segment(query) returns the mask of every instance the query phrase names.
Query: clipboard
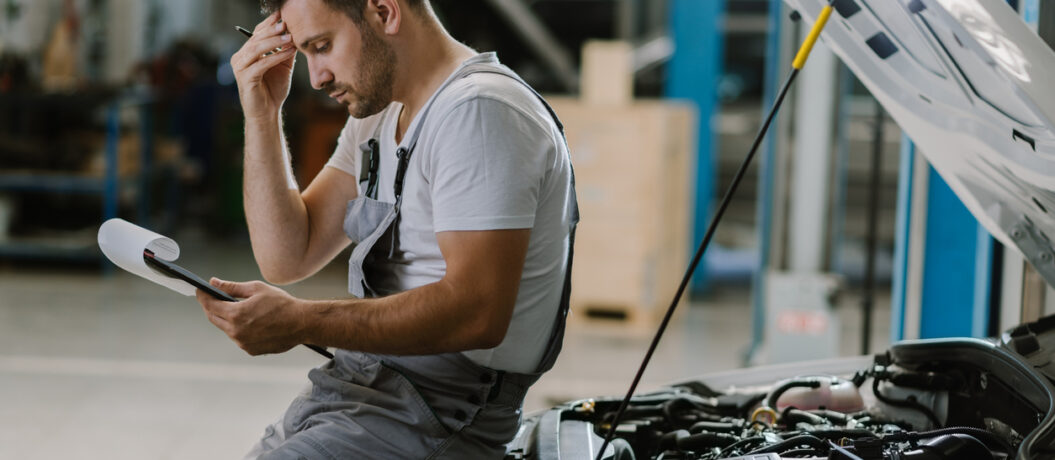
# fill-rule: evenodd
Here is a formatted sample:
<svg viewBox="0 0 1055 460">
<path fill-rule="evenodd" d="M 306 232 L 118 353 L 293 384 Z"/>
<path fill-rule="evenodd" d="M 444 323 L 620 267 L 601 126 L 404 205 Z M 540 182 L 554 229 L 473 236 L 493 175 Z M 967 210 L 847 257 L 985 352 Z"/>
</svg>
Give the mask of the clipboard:
<svg viewBox="0 0 1055 460">
<path fill-rule="evenodd" d="M 231 302 L 235 302 L 239 300 L 215 287 L 197 275 L 172 262 L 157 258 L 152 251 L 144 248 L 143 255 L 144 262 L 149 266 L 170 277 L 182 280 L 220 300 Z M 307 347 L 327 358 L 331 359 L 335 356 L 323 347 L 307 344 L 303 345 Z"/>
<path fill-rule="evenodd" d="M 195 287 L 210 294 L 217 299 L 232 302 L 239 300 L 210 284 L 195 274 L 174 263 L 157 258 L 152 251 L 145 249 L 143 252 L 144 262 L 149 266 L 157 270 L 170 277 L 180 279 L 189 283 Z"/>
</svg>

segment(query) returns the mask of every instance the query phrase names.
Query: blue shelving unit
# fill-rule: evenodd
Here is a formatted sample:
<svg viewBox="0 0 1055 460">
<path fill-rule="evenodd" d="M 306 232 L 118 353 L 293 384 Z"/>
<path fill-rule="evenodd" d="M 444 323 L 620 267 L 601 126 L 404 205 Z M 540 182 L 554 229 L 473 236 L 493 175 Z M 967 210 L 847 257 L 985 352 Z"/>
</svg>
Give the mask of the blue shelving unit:
<svg viewBox="0 0 1055 460">
<path fill-rule="evenodd" d="M 151 105 L 153 100 L 149 95 L 126 91 L 105 106 L 105 130 L 104 169 L 102 177 L 94 177 L 65 172 L 35 171 L 0 171 L 0 192 L 15 193 L 44 193 L 98 195 L 101 200 L 101 218 L 99 223 L 117 216 L 121 188 L 126 185 L 139 187 L 138 212 L 139 223 L 145 225 L 149 216 L 148 205 L 149 175 L 153 153 Z M 72 241 L 68 239 L 16 239 L 0 242 L 0 258 L 35 259 L 55 259 L 88 261 L 103 257 L 94 240 Z M 121 135 L 120 114 L 123 109 L 136 107 L 141 109 L 139 128 L 141 137 L 140 170 L 135 181 L 123 183 L 118 171 L 118 143 Z"/>
</svg>

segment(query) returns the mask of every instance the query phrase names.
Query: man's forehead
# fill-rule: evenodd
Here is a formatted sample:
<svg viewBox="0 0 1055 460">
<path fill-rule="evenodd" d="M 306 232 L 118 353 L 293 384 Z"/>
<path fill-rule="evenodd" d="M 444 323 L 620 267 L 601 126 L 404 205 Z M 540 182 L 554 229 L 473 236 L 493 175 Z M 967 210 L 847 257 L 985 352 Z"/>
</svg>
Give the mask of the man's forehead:
<svg viewBox="0 0 1055 460">
<path fill-rule="evenodd" d="M 322 0 L 288 0 L 279 11 L 280 19 L 286 23 L 287 30 L 291 37 L 293 42 L 299 46 L 304 44 L 321 34 L 332 33 L 338 29 L 347 26 L 346 15 L 334 9 Z"/>
</svg>

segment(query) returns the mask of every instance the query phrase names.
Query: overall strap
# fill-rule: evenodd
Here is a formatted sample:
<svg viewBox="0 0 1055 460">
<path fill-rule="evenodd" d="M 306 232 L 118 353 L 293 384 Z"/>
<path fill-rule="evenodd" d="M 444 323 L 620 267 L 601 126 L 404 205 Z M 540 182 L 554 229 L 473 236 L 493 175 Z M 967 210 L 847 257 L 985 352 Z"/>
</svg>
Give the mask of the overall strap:
<svg viewBox="0 0 1055 460">
<path fill-rule="evenodd" d="M 379 116 L 377 124 L 369 140 L 359 145 L 360 150 L 362 155 L 360 165 L 359 183 L 367 182 L 367 186 L 365 192 L 365 196 L 377 200 L 377 187 L 379 178 L 380 156 L 380 145 L 379 141 L 384 120 L 383 116 Z"/>
<path fill-rule="evenodd" d="M 569 244 L 559 309 L 556 316 L 546 350 L 542 358 L 533 373 L 521 377 L 531 381 L 550 369 L 554 364 L 561 350 L 563 338 L 566 327 L 566 318 L 569 310 L 571 287 L 572 264 L 574 253 L 575 233 L 580 217 L 578 204 L 575 189 L 575 177 L 574 170 L 569 160 L 570 176 L 570 189 L 572 204 L 569 210 L 570 214 Z M 567 141 L 563 124 L 550 104 L 533 88 L 511 70 L 503 65 L 483 64 L 475 64 L 466 67 L 466 75 L 474 73 L 492 73 L 506 76 L 518 82 L 534 94 L 548 112 L 561 133 L 562 139 L 567 149 Z"/>
<path fill-rule="evenodd" d="M 406 172 L 409 166 L 410 159 L 419 139 L 426 120 L 438 96 L 452 84 L 462 78 L 476 72 L 476 65 L 468 65 L 460 69 L 439 87 L 421 110 L 406 136 L 405 147 L 399 147 L 396 152 L 398 163 L 394 183 L 395 208 L 398 215 L 401 204 Z M 378 124 L 369 140 L 360 145 L 364 158 L 361 175 L 367 177 L 367 195 L 376 199 L 376 189 L 380 156 L 379 141 L 384 120 L 380 118 Z M 360 182 L 364 182 L 361 176 Z"/>
<path fill-rule="evenodd" d="M 464 76 L 476 73 L 491 73 L 506 76 L 518 82 L 532 93 L 548 112 L 551 118 L 561 133 L 562 140 L 567 148 L 567 139 L 565 133 L 565 127 L 550 104 L 546 101 L 544 97 L 515 73 L 504 65 L 500 65 L 480 63 L 471 65 L 465 67 L 466 74 Z M 572 229 L 576 226 L 579 221 L 579 210 L 577 200 L 574 193 L 572 193 L 573 205 L 570 210 L 571 214 Z M 574 168 L 571 168 L 571 187 L 574 192 L 575 180 Z"/>
<path fill-rule="evenodd" d="M 564 126 L 552 108 L 539 93 L 508 68 L 503 65 L 491 63 L 477 63 L 464 66 L 441 86 L 423 108 L 407 135 L 406 147 L 399 148 L 396 153 L 399 160 L 394 185 L 394 194 L 396 198 L 396 209 L 398 210 L 401 200 L 405 176 L 409 161 L 420 137 L 424 125 L 433 105 L 439 94 L 456 81 L 476 73 L 492 73 L 506 76 L 518 82 L 534 94 L 546 109 L 558 128 L 565 143 Z M 379 141 L 384 121 L 380 119 L 369 141 L 362 143 L 360 148 L 364 155 L 361 175 L 366 177 L 368 184 L 368 196 L 376 198 L 377 173 L 380 162 Z M 577 202 L 573 208 L 573 222 L 578 223 L 578 209 Z M 572 172 L 572 183 L 574 187 L 574 172 Z M 365 180 L 361 177 L 360 182 Z"/>
</svg>

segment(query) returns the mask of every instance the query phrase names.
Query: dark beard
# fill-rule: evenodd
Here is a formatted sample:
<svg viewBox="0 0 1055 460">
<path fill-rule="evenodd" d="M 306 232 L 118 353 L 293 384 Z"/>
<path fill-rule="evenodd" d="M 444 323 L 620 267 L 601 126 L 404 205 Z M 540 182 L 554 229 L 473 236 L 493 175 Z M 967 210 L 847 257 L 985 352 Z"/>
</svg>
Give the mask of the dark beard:
<svg viewBox="0 0 1055 460">
<path fill-rule="evenodd" d="M 355 118 L 362 119 L 378 113 L 385 109 L 392 101 L 393 84 L 396 61 L 396 56 L 390 45 L 381 40 L 373 31 L 364 26 L 361 30 L 362 42 L 362 50 L 359 68 L 359 74 L 360 78 L 359 91 L 348 90 L 349 100 L 346 104 L 350 115 Z"/>
</svg>

